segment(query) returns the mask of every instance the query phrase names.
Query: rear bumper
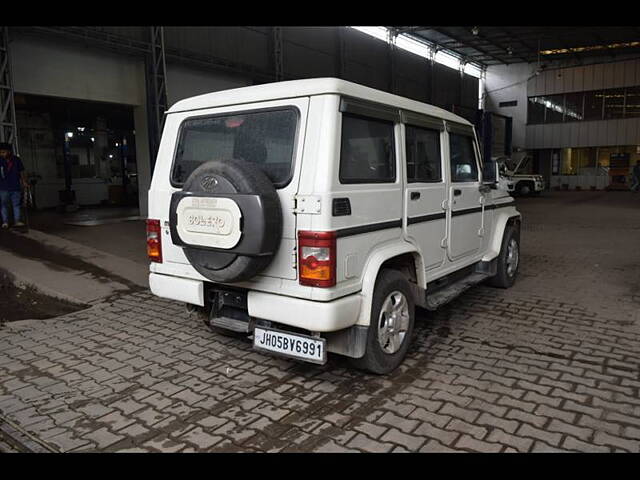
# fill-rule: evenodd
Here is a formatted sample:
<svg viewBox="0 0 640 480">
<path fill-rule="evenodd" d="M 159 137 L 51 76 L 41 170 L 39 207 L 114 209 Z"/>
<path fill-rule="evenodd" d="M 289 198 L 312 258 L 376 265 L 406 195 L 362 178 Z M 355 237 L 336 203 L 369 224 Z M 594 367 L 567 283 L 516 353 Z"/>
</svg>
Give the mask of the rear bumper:
<svg viewBox="0 0 640 480">
<path fill-rule="evenodd" d="M 157 296 L 187 303 L 195 305 L 204 306 L 204 286 L 203 282 L 181 277 L 150 273 L 149 278 L 149 284 L 151 292 Z"/>
<path fill-rule="evenodd" d="M 332 301 L 322 302 L 257 291 L 249 290 L 247 296 L 247 303 L 248 313 L 251 317 L 263 319 L 316 332 L 331 332 L 341 330 L 356 325 L 360 311 L 362 298 L 360 294 L 353 294 Z M 196 305 L 204 306 L 204 282 L 185 278 L 154 273 L 150 273 L 149 282 L 152 293 L 161 297 Z"/>
</svg>

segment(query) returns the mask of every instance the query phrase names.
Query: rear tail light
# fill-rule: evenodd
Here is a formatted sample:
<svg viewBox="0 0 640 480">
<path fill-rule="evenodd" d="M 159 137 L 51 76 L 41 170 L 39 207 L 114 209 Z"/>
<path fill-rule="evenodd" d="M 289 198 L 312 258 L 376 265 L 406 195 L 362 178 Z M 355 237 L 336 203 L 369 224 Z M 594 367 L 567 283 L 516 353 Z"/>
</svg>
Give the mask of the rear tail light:
<svg viewBox="0 0 640 480">
<path fill-rule="evenodd" d="M 299 260 L 299 284 L 304 285 L 318 287 L 330 287 L 336 285 L 336 237 L 335 232 L 326 232 L 298 231 Z"/>
<path fill-rule="evenodd" d="M 147 252 L 149 259 L 154 262 L 162 263 L 161 229 L 160 220 L 147 219 L 146 224 L 146 230 Z"/>
</svg>

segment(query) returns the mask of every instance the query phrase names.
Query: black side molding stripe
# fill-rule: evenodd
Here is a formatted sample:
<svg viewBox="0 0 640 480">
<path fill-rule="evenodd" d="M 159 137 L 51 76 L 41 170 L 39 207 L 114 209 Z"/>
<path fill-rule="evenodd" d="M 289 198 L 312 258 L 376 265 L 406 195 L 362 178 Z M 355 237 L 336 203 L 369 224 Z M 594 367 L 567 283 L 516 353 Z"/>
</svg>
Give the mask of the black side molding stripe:
<svg viewBox="0 0 640 480">
<path fill-rule="evenodd" d="M 458 211 L 452 211 L 452 217 L 468 214 L 480 212 L 482 211 L 482 207 L 473 207 L 473 208 L 457 210 Z M 485 210 L 494 210 L 494 209 L 507 207 L 516 205 L 514 200 L 509 202 L 505 202 L 497 204 L 488 205 L 484 206 Z"/>
<path fill-rule="evenodd" d="M 341 238 L 343 237 L 367 233 L 393 228 L 398 228 L 402 227 L 402 219 L 372 224 L 349 228 L 337 230 L 336 233 L 336 238 Z"/>
<path fill-rule="evenodd" d="M 474 208 L 463 209 L 455 211 L 452 211 L 451 216 L 453 217 L 474 213 L 481 212 L 483 207 L 472 207 Z"/>
<path fill-rule="evenodd" d="M 486 209 L 490 210 L 494 209 L 507 207 L 512 206 L 514 206 L 516 202 L 512 200 L 513 201 L 504 202 L 496 204 L 489 205 L 485 207 Z"/>
<path fill-rule="evenodd" d="M 413 217 L 409 217 L 407 220 L 408 225 L 412 225 L 412 224 L 425 222 L 432 221 L 440 219 L 446 219 L 446 213 L 441 211 L 441 213 L 431 214 Z"/>
<path fill-rule="evenodd" d="M 336 230 L 336 238 L 340 238 L 394 228 L 402 228 L 402 219 L 377 223 Z M 442 219 L 446 217 L 445 211 L 440 213 L 430 214 L 421 216 L 411 217 L 407 219 L 408 225 Z M 452 216 L 458 216 L 482 211 L 482 207 L 475 207 L 473 208 L 460 210 L 452 212 Z M 515 205 L 515 201 L 511 201 L 495 205 L 486 205 L 485 210 L 491 210 Z"/>
</svg>

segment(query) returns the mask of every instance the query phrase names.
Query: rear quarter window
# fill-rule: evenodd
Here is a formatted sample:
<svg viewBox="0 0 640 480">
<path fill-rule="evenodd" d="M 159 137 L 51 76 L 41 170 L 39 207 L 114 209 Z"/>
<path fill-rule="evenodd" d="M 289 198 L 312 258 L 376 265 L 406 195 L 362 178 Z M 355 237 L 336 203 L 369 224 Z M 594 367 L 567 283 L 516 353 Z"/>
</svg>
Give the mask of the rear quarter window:
<svg viewBox="0 0 640 480">
<path fill-rule="evenodd" d="M 294 150 L 299 114 L 298 110 L 292 107 L 283 109 L 227 113 L 218 115 L 197 117 L 186 119 L 181 126 L 170 180 L 174 186 L 181 186 L 196 168 L 205 162 L 213 160 L 238 159 L 253 163 L 262 169 L 277 188 L 287 185 L 291 177 Z"/>
<path fill-rule="evenodd" d="M 340 163 L 339 177 L 342 184 L 366 183 L 393 183 L 396 177 L 395 166 L 393 122 L 351 115 L 344 113 L 342 120 L 342 129 Z"/>
</svg>

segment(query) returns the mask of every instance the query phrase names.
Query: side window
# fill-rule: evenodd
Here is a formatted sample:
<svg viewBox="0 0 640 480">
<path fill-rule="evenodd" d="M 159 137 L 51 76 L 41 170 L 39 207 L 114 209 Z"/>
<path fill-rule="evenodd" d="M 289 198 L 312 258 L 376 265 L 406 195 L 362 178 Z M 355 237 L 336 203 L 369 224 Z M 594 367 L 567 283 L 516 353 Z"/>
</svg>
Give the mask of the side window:
<svg viewBox="0 0 640 480">
<path fill-rule="evenodd" d="M 471 136 L 449 133 L 451 177 L 452 182 L 473 182 L 479 180 L 478 171 L 473 144 L 473 139 Z"/>
<path fill-rule="evenodd" d="M 438 182 L 442 180 L 441 164 L 440 133 L 438 130 L 434 130 L 415 127 L 406 125 L 406 150 L 407 172 L 407 179 L 409 183 L 422 182 Z"/>
<path fill-rule="evenodd" d="M 356 116 L 344 113 L 342 120 L 342 131 L 340 165 L 339 174 L 340 182 L 344 184 L 363 183 L 389 183 L 394 182 L 396 177 L 395 166 L 393 122 Z"/>
</svg>

